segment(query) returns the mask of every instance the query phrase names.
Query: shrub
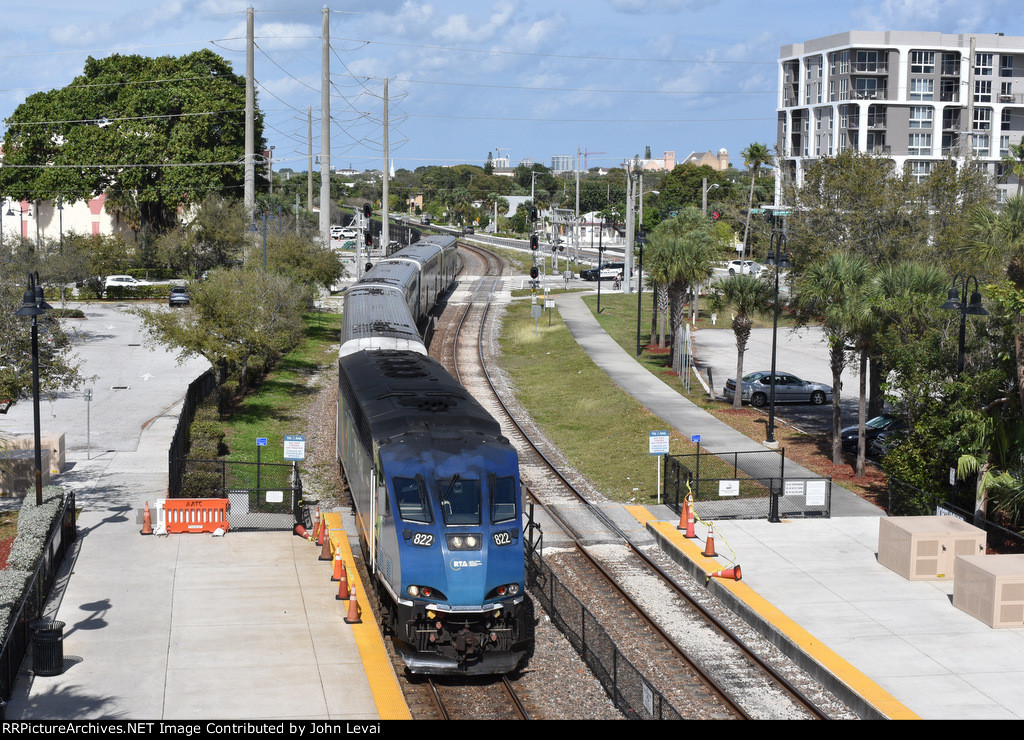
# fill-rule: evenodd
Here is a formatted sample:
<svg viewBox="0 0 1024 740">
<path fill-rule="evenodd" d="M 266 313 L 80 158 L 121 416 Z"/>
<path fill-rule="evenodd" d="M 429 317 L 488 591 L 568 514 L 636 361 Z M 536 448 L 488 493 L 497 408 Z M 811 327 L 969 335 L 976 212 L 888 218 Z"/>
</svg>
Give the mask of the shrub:
<svg viewBox="0 0 1024 740">
<path fill-rule="evenodd" d="M 52 527 L 61 512 L 64 502 L 64 491 L 57 487 L 49 486 L 44 488 L 42 505 L 37 506 L 33 493 L 25 496 L 19 513 L 17 535 L 11 549 L 7 568 L 0 572 L 0 635 L 5 640 L 14 613 L 20 605 L 43 554 Z"/>
</svg>

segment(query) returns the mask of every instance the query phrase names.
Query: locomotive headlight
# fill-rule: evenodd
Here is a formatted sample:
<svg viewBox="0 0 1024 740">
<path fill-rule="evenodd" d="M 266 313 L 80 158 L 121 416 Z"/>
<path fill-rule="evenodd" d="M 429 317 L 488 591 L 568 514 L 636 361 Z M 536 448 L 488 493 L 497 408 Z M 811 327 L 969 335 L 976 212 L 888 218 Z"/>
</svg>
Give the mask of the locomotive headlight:
<svg viewBox="0 0 1024 740">
<path fill-rule="evenodd" d="M 481 550 L 481 537 L 477 534 L 472 534 L 458 535 L 454 534 L 452 535 L 447 535 L 447 541 L 449 549 L 455 551 L 460 550 L 464 551 L 477 550 Z"/>
</svg>

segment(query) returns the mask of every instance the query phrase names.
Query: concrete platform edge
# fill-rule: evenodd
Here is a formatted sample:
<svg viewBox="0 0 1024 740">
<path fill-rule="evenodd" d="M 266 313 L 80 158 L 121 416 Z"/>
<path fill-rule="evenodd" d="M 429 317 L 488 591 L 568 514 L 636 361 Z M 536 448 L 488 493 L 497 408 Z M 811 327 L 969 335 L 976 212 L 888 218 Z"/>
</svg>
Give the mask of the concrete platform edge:
<svg viewBox="0 0 1024 740">
<path fill-rule="evenodd" d="M 774 619 L 757 601 L 767 604 L 749 585 L 739 581 L 711 579 L 707 584 L 709 590 L 755 630 L 845 703 L 862 719 L 920 719 L 917 715 L 853 666 L 830 650 L 776 609 Z M 707 580 L 709 573 L 722 568 L 722 564 L 703 558 L 701 548 L 684 537 L 675 524 L 660 521 L 643 506 L 626 506 L 627 510 L 651 533 L 663 551 L 694 578 Z M 809 640 L 816 643 L 813 656 L 804 646 Z M 712 564 L 714 571 L 703 566 L 702 562 Z"/>
</svg>

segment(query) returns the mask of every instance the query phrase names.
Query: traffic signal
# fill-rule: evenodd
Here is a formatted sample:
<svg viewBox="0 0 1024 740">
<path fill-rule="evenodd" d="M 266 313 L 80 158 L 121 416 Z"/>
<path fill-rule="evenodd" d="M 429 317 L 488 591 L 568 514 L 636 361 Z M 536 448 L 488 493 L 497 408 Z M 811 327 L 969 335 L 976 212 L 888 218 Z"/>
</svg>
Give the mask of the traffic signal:
<svg viewBox="0 0 1024 740">
<path fill-rule="evenodd" d="M 368 247 L 372 246 L 372 235 L 368 229 L 367 229 L 364 236 L 365 244 Z"/>
<path fill-rule="evenodd" d="M 530 246 L 531 250 L 537 250 L 539 247 L 539 239 L 537 235 L 532 235 L 530 239 Z"/>
<path fill-rule="evenodd" d="M 775 215 L 773 211 L 766 211 L 766 221 L 769 226 L 774 226 L 775 222 Z"/>
<path fill-rule="evenodd" d="M 367 202 L 363 206 L 363 216 L 368 219 L 371 217 L 372 211 L 371 204 Z"/>
<path fill-rule="evenodd" d="M 530 219 L 531 223 L 537 222 L 538 218 L 538 209 L 535 207 L 531 207 L 530 212 Z"/>
<path fill-rule="evenodd" d="M 539 275 L 539 271 L 537 267 L 533 266 L 530 270 L 530 275 L 531 279 L 537 279 Z"/>
</svg>

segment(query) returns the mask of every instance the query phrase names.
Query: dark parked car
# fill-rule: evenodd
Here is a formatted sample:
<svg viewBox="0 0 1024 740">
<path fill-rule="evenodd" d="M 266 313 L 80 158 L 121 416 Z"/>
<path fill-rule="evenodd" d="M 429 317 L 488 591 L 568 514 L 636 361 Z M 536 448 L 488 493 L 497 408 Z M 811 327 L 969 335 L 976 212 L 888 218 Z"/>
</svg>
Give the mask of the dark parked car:
<svg viewBox="0 0 1024 740">
<path fill-rule="evenodd" d="M 593 268 L 580 271 L 580 278 L 591 281 L 604 280 L 613 280 L 617 277 L 621 279 L 624 273 L 624 263 L 603 263 L 600 268 Z"/>
<path fill-rule="evenodd" d="M 780 403 L 808 402 L 817 405 L 823 404 L 832 399 L 832 386 L 802 380 L 794 375 L 783 372 L 775 372 L 775 402 Z M 744 376 L 742 385 L 741 398 L 755 407 L 763 407 L 769 403 L 771 384 L 771 371 L 757 371 Z M 729 378 L 726 383 L 723 393 L 728 400 L 732 401 L 736 386 L 735 379 Z"/>
<path fill-rule="evenodd" d="M 463 228 L 462 233 L 465 234 L 474 234 L 475 230 L 473 226 L 472 225 L 468 225 Z"/>
<path fill-rule="evenodd" d="M 171 288 L 168 300 L 168 305 L 172 307 L 177 306 L 186 306 L 190 304 L 190 293 L 187 287 L 181 286 L 176 286 Z"/>
<path fill-rule="evenodd" d="M 870 441 L 867 450 L 867 456 L 874 458 L 879 459 L 885 456 L 892 448 L 896 444 L 901 440 L 908 429 L 905 424 L 898 427 L 881 432 Z"/>
<path fill-rule="evenodd" d="M 870 446 L 873 440 L 881 434 L 900 429 L 905 428 L 905 422 L 901 419 L 891 415 L 884 414 L 868 420 L 865 424 L 865 439 L 866 449 Z M 859 434 L 857 425 L 845 427 L 841 431 L 842 448 L 853 451 L 857 448 Z"/>
</svg>

